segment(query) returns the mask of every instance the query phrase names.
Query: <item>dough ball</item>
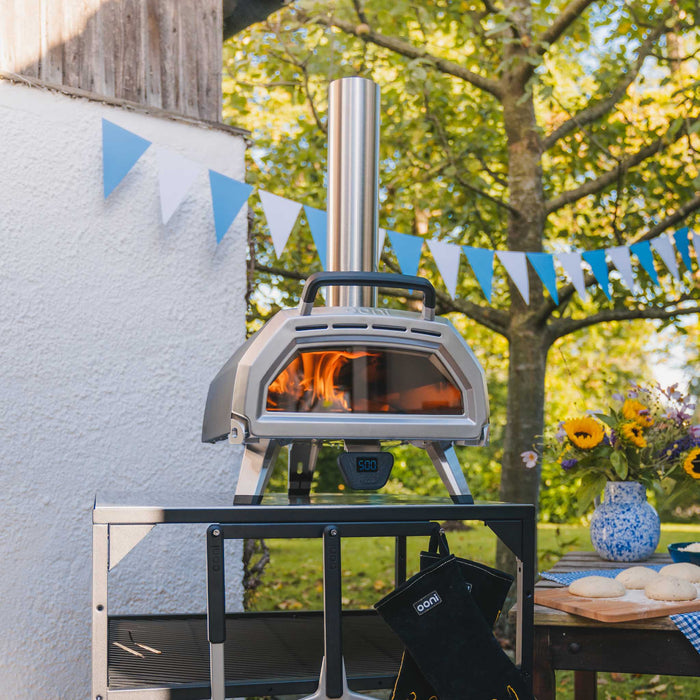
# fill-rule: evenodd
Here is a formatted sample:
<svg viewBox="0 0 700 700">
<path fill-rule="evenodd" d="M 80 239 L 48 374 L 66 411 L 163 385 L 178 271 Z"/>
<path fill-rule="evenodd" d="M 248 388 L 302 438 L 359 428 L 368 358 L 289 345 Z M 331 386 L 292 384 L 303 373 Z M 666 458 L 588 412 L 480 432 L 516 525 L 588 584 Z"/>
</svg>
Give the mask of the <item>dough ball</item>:
<svg viewBox="0 0 700 700">
<path fill-rule="evenodd" d="M 673 576 L 661 575 L 647 585 L 644 591 L 647 598 L 655 600 L 666 601 L 679 601 L 694 600 L 697 596 L 697 591 L 694 585 L 688 581 Z"/>
<path fill-rule="evenodd" d="M 614 579 L 606 577 L 593 575 L 581 578 L 573 582 L 568 588 L 569 593 L 577 596 L 597 598 L 602 598 L 619 597 L 624 595 L 626 590 L 624 585 Z"/>
<path fill-rule="evenodd" d="M 660 575 L 657 571 L 644 566 L 633 566 L 623 571 L 614 578 L 624 585 L 628 589 L 635 590 L 644 589 L 648 583 Z"/>
<path fill-rule="evenodd" d="M 700 583 L 700 566 L 686 562 L 679 563 L 675 563 L 665 566 L 659 571 L 663 575 L 676 577 L 694 583 Z"/>
</svg>

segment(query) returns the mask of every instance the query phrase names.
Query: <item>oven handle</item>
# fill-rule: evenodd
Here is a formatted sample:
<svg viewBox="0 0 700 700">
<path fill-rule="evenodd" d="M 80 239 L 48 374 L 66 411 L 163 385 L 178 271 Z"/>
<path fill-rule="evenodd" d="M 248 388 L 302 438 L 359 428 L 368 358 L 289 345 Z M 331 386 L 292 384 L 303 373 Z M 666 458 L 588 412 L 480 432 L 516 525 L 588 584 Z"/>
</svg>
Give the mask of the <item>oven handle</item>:
<svg viewBox="0 0 700 700">
<path fill-rule="evenodd" d="M 307 278 L 301 297 L 300 315 L 305 316 L 311 313 L 319 288 L 327 286 L 364 286 L 397 288 L 422 292 L 423 296 L 423 320 L 434 321 L 436 301 L 436 294 L 433 285 L 426 279 L 421 277 L 388 273 L 351 271 L 349 272 L 318 272 L 311 275 Z"/>
</svg>

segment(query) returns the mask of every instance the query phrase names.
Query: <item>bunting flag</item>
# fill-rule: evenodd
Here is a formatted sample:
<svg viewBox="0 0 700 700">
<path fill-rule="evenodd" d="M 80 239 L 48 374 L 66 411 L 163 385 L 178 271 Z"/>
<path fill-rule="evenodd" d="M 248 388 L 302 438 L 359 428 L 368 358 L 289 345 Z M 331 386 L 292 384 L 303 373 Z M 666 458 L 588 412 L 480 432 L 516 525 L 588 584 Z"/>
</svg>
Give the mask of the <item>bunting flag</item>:
<svg viewBox="0 0 700 700">
<path fill-rule="evenodd" d="M 587 251 L 582 254 L 583 259 L 590 265 L 594 276 L 608 299 L 612 300 L 610 285 L 609 281 L 608 268 L 605 255 L 605 250 L 601 249 L 599 250 Z"/>
<path fill-rule="evenodd" d="M 655 285 L 659 284 L 658 276 L 655 269 L 653 257 L 649 241 L 640 241 L 629 246 L 631 252 L 635 254 L 644 270 L 646 271 Z"/>
<path fill-rule="evenodd" d="M 327 270 L 327 212 L 305 205 L 304 210 L 310 229 L 312 237 L 316 246 L 323 269 Z"/>
<path fill-rule="evenodd" d="M 158 148 L 157 153 L 158 174 L 161 210 L 162 223 L 166 225 L 187 194 L 197 176 L 202 168 L 192 161 L 168 149 Z"/>
<path fill-rule="evenodd" d="M 694 232 L 692 233 L 693 245 L 695 250 L 696 258 L 696 263 L 700 265 L 700 234 Z"/>
<path fill-rule="evenodd" d="M 572 284 L 581 298 L 586 301 L 588 297 L 583 270 L 581 266 L 582 262 L 581 254 L 578 252 L 571 252 L 569 253 L 558 253 L 556 257 L 564 269 Z"/>
<path fill-rule="evenodd" d="M 258 190 L 264 213 L 266 218 L 277 257 L 281 257 L 290 234 L 295 224 L 302 207 L 301 204 L 263 190 Z"/>
<path fill-rule="evenodd" d="M 236 217 L 246 202 L 253 188 L 249 185 L 233 179 L 214 171 L 209 170 L 210 185 L 217 243 L 220 243 Z"/>
<path fill-rule="evenodd" d="M 629 248 L 623 245 L 606 249 L 608 255 L 619 273 L 621 278 L 624 283 L 633 294 L 637 294 L 637 287 L 633 270 L 631 265 L 630 252 Z"/>
<path fill-rule="evenodd" d="M 676 248 L 680 254 L 685 266 L 689 272 L 692 271 L 692 266 L 689 248 L 689 234 L 690 232 L 687 226 L 680 229 L 673 234 L 674 243 Z"/>
<path fill-rule="evenodd" d="M 457 279 L 460 261 L 460 246 L 435 239 L 428 239 L 428 245 L 431 253 L 451 297 L 454 298 L 456 294 Z"/>
<path fill-rule="evenodd" d="M 554 266 L 553 256 L 550 254 L 538 252 L 540 253 L 527 253 L 527 257 L 540 279 L 557 305 L 559 304 L 559 300 L 557 288 L 556 273 Z"/>
<path fill-rule="evenodd" d="M 654 249 L 662 259 L 670 273 L 677 281 L 680 279 L 679 270 L 674 249 L 670 239 L 667 235 L 661 235 L 651 240 L 651 243 Z"/>
<path fill-rule="evenodd" d="M 525 254 L 521 252 L 511 251 L 496 251 L 497 256 L 515 285 L 526 304 L 529 304 L 529 283 L 527 267 L 527 260 Z"/>
<path fill-rule="evenodd" d="M 462 248 L 482 290 L 486 298 L 490 303 L 492 295 L 493 261 L 495 252 L 493 250 L 470 247 L 465 245 Z"/>
<path fill-rule="evenodd" d="M 124 178 L 151 144 L 151 142 L 103 118 L 102 123 L 103 165 L 103 185 L 105 200 Z"/>
<path fill-rule="evenodd" d="M 424 239 L 418 236 L 399 233 L 388 229 L 387 233 L 398 262 L 401 273 L 408 275 L 416 275 L 418 271 L 422 247 Z"/>
<path fill-rule="evenodd" d="M 377 233 L 377 261 L 381 260 L 381 257 L 384 247 L 387 231 L 386 229 L 379 227 Z"/>
</svg>

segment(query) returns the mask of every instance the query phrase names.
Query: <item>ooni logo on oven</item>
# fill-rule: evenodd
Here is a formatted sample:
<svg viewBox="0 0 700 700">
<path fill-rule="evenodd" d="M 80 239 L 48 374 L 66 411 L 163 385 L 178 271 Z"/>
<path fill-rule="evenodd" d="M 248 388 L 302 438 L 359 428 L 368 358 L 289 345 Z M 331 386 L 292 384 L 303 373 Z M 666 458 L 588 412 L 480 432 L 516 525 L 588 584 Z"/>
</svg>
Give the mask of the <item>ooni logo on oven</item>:
<svg viewBox="0 0 700 700">
<path fill-rule="evenodd" d="M 443 601 L 435 590 L 425 597 L 413 604 L 413 606 L 419 615 L 423 615 Z"/>
</svg>

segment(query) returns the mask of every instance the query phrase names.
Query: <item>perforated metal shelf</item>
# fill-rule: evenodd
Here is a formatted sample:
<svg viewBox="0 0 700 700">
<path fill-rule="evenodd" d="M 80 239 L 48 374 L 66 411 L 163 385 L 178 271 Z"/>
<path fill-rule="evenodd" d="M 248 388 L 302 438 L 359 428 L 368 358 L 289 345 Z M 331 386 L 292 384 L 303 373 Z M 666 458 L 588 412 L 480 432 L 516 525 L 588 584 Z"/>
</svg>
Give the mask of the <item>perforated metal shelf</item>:
<svg viewBox="0 0 700 700">
<path fill-rule="evenodd" d="M 176 700 L 199 700 L 209 697 L 209 651 L 206 633 L 206 618 L 202 615 L 187 616 L 134 616 L 110 617 L 109 624 L 108 675 L 110 692 L 162 689 L 162 696 Z M 323 612 L 294 612 L 239 613 L 227 615 L 227 638 L 225 650 L 227 697 L 253 695 L 310 693 L 316 690 L 323 651 Z M 392 687 L 399 666 L 402 650 L 401 642 L 373 611 L 345 611 L 343 615 L 343 649 L 349 687 L 358 691 Z"/>
</svg>

